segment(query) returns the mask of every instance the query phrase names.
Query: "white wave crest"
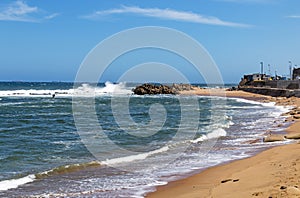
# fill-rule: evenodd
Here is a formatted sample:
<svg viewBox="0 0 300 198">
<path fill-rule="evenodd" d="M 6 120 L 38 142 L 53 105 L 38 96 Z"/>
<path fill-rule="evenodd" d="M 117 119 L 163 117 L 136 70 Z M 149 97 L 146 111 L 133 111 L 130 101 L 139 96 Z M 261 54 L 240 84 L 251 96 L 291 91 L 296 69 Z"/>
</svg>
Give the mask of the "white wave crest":
<svg viewBox="0 0 300 198">
<path fill-rule="evenodd" d="M 213 139 L 226 136 L 227 134 L 227 133 L 224 129 L 220 128 L 218 129 L 217 129 L 212 132 L 205 135 L 203 135 L 200 137 L 194 140 L 189 141 L 192 143 L 195 143 L 202 142 L 206 140 Z"/>
<path fill-rule="evenodd" d="M 27 183 L 33 182 L 35 179 L 36 178 L 35 175 L 29 175 L 18 179 L 14 179 L 8 180 L 0 181 L 0 191 L 3 191 L 16 188 Z"/>
<path fill-rule="evenodd" d="M 165 146 L 161 148 L 156 150 L 145 153 L 123 157 L 111 159 L 106 160 L 101 162 L 101 164 L 108 165 L 112 165 L 122 163 L 126 163 L 131 162 L 137 160 L 141 160 L 145 159 L 150 156 L 156 154 L 168 151 L 169 149 L 169 147 L 167 146 Z"/>
<path fill-rule="evenodd" d="M 231 98 L 229 99 L 233 99 L 237 101 L 238 102 L 246 103 L 251 104 L 258 105 L 266 107 L 278 107 L 280 106 L 276 106 L 276 102 L 261 102 L 249 100 L 240 98 Z M 256 107 L 258 106 L 254 106 L 252 107 Z M 234 108 L 236 108 L 235 106 Z M 247 108 L 249 108 L 248 106 Z"/>
<path fill-rule="evenodd" d="M 252 104 L 257 105 L 261 105 L 266 104 L 261 102 L 250 100 L 249 100 L 241 98 L 229 98 L 232 99 L 238 102 Z"/>
<path fill-rule="evenodd" d="M 51 97 L 55 94 L 56 95 L 66 96 L 70 95 L 71 91 L 72 90 L 60 90 L 62 89 L 56 90 L 41 90 L 31 89 L 27 90 L 24 89 L 20 90 L 10 90 L 0 91 L 0 96 L 3 97 Z"/>
<path fill-rule="evenodd" d="M 121 82 L 121 83 L 116 84 L 108 82 L 106 82 L 104 87 L 98 87 L 87 84 L 83 84 L 79 87 L 75 89 L 64 89 L 66 90 L 61 89 L 51 90 L 52 89 L 47 90 L 47 89 L 42 90 L 36 89 L 31 89 L 25 90 L 27 89 L 17 90 L 4 90 L 0 91 L 0 97 L 62 97 L 83 96 L 99 96 L 107 94 L 111 95 L 112 94 L 125 95 L 132 94 L 132 91 L 126 87 L 126 83 Z"/>
<path fill-rule="evenodd" d="M 83 85 L 74 90 L 74 95 L 77 96 L 99 96 L 107 94 L 112 95 L 112 94 L 117 95 L 125 95 L 132 94 L 132 92 L 131 90 L 126 88 L 126 83 L 120 82 L 122 83 L 114 84 L 110 82 L 106 82 L 105 85 L 105 87 L 94 87 L 88 84 L 81 84 Z"/>
</svg>

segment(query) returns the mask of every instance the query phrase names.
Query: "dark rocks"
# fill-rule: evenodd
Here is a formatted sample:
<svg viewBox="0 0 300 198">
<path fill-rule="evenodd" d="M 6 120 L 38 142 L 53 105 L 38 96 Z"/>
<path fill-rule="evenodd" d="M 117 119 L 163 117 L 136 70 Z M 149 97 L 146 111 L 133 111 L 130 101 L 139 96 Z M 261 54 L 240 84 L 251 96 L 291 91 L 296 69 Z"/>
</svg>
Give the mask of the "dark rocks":
<svg viewBox="0 0 300 198">
<path fill-rule="evenodd" d="M 187 91 L 195 89 L 193 88 L 195 87 L 189 84 L 174 84 L 171 86 L 164 85 L 160 84 L 151 84 L 147 83 L 139 86 L 138 86 L 132 90 L 136 95 L 144 95 L 149 94 L 147 95 L 164 94 L 176 94 L 180 92 L 181 91 Z"/>
<path fill-rule="evenodd" d="M 285 186 L 281 186 L 280 189 L 283 190 L 287 189 L 287 187 Z"/>
<path fill-rule="evenodd" d="M 293 118 L 296 119 L 300 119 L 300 115 L 294 115 Z"/>
<path fill-rule="evenodd" d="M 164 94 L 176 94 L 176 93 L 171 87 L 164 85 L 148 84 L 144 84 L 139 86 L 138 86 L 131 91 L 135 92 L 133 93 L 139 95 L 144 95 L 149 94 L 147 95 Z"/>
<path fill-rule="evenodd" d="M 231 88 L 226 89 L 226 91 L 237 91 L 239 89 L 235 87 L 231 87 Z"/>
<path fill-rule="evenodd" d="M 221 183 L 226 183 L 232 181 L 232 179 L 224 179 L 226 180 L 222 180 Z"/>
<path fill-rule="evenodd" d="M 221 183 L 234 182 L 238 182 L 240 180 L 238 179 L 224 179 L 226 180 L 222 180 Z"/>
</svg>

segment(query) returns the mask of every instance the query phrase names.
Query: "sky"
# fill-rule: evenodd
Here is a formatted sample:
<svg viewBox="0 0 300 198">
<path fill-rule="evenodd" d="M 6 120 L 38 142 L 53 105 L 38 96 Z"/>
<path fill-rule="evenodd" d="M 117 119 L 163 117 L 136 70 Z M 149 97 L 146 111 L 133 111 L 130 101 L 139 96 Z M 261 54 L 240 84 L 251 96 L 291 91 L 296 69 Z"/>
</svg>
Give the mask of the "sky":
<svg viewBox="0 0 300 198">
<path fill-rule="evenodd" d="M 300 0 L 294 0 L 159 0 L 116 0 L 112 1 L 102 0 L 79 0 L 75 1 L 67 0 L 18 0 L 14 1 L 0 0 L 0 81 L 73 81 L 82 62 L 90 51 L 99 43 L 110 36 L 127 29 L 145 26 L 157 26 L 171 28 L 182 32 L 190 36 L 202 45 L 212 57 L 220 71 L 225 83 L 237 83 L 244 74 L 260 72 L 260 62 L 264 62 L 266 73 L 285 75 L 289 75 L 289 60 L 293 66 L 300 65 Z M 170 59 L 169 65 L 181 63 L 176 57 L 172 58 L 167 53 L 163 56 L 149 50 L 145 52 L 129 56 L 123 60 L 127 64 L 141 64 L 143 60 L 135 63 L 134 59 L 143 57 L 143 54 L 151 54 L 144 57 L 145 62 L 153 61 L 165 63 L 162 59 Z M 117 67 L 107 71 L 102 80 L 116 81 L 114 73 L 118 71 Z M 187 69 L 185 74 L 187 78 L 194 82 L 201 82 L 202 79 L 194 75 L 194 71 Z M 140 69 L 139 79 L 148 79 L 149 72 L 144 72 Z M 167 76 L 168 71 L 160 72 L 162 78 Z M 114 61 L 121 65 L 122 61 Z"/>
</svg>

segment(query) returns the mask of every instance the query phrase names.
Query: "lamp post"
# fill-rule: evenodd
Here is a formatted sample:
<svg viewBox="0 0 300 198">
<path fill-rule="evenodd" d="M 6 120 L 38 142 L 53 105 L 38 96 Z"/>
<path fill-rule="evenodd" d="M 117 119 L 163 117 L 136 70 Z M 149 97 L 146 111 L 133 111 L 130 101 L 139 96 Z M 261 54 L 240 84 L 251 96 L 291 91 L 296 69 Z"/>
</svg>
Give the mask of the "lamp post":
<svg viewBox="0 0 300 198">
<path fill-rule="evenodd" d="M 289 65 L 290 75 L 290 80 L 293 80 L 292 75 L 292 63 L 293 62 L 289 61 Z"/>
</svg>

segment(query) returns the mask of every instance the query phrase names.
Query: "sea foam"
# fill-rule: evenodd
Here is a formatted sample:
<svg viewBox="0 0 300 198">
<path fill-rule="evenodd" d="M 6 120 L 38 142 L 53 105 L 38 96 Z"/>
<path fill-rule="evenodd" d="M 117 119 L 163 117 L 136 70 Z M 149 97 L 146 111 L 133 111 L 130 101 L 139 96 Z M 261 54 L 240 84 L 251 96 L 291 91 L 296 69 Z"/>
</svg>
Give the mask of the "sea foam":
<svg viewBox="0 0 300 198">
<path fill-rule="evenodd" d="M 17 188 L 22 185 L 32 182 L 36 179 L 36 176 L 34 175 L 27 175 L 29 176 L 22 177 L 22 178 L 6 180 L 2 181 L 0 181 L 0 191 L 3 191 L 11 189 Z"/>
</svg>

